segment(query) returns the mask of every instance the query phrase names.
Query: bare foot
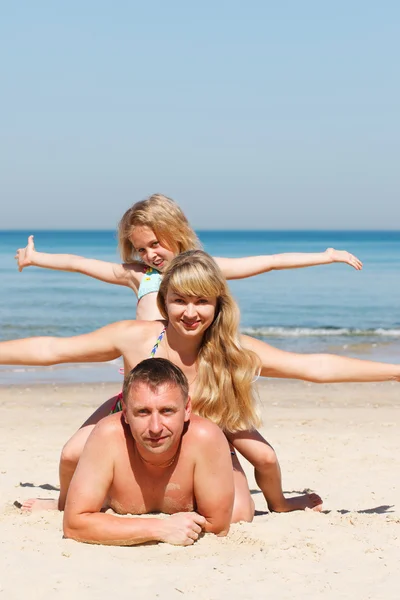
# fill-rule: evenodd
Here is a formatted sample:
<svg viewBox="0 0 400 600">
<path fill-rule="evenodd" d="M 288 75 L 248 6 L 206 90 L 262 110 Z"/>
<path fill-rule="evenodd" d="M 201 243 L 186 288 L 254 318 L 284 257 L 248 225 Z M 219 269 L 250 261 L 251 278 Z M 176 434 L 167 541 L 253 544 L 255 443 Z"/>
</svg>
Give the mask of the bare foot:
<svg viewBox="0 0 400 600">
<path fill-rule="evenodd" d="M 279 505 L 275 506 L 269 505 L 269 509 L 273 512 L 289 512 L 299 510 L 304 510 L 309 509 L 313 510 L 317 512 L 321 512 L 323 502 L 319 495 L 315 493 L 307 493 L 303 495 L 290 498 L 285 498 L 283 503 Z"/>
<path fill-rule="evenodd" d="M 56 499 L 30 498 L 32 499 L 25 500 L 20 506 L 21 510 L 25 512 L 31 512 L 53 510 L 58 510 L 58 500 Z"/>
</svg>

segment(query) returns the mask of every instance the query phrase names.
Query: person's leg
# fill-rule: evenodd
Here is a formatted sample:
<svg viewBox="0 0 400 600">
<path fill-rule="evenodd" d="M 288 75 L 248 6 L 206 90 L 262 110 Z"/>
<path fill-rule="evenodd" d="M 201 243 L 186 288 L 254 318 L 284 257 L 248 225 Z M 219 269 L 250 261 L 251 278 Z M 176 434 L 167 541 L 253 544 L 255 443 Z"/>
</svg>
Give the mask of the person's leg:
<svg viewBox="0 0 400 600">
<path fill-rule="evenodd" d="M 71 480 L 86 442 L 95 425 L 103 418 L 109 415 L 116 401 L 117 397 L 113 397 L 102 404 L 85 422 L 81 427 L 67 442 L 62 449 L 59 466 L 60 492 L 58 499 L 50 499 L 32 498 L 27 500 L 22 503 L 22 509 L 26 511 L 51 510 L 64 510 L 65 503 L 68 490 Z"/>
<path fill-rule="evenodd" d="M 240 521 L 245 521 L 250 522 L 253 520 L 255 507 L 254 502 L 251 496 L 246 476 L 235 452 L 231 451 L 232 458 L 232 462 L 234 473 L 234 479 L 235 495 L 231 523 L 236 523 Z"/>
<path fill-rule="evenodd" d="M 264 439 L 258 431 L 254 430 L 227 434 L 228 439 L 238 452 L 244 456 L 255 468 L 255 477 L 257 484 L 263 493 L 270 511 L 277 512 L 287 512 L 297 510 L 302 510 L 309 508 L 316 510 L 321 510 L 322 502 L 320 496 L 314 493 L 308 493 L 291 498 L 286 498 L 283 494 L 282 487 L 281 472 L 278 460 L 275 452 L 271 445 Z"/>
</svg>

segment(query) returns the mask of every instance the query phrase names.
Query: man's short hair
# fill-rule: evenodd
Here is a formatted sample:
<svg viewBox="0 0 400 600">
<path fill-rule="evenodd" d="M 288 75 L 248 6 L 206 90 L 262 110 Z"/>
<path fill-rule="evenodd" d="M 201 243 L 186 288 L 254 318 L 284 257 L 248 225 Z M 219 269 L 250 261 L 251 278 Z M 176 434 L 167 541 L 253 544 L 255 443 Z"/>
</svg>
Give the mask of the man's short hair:
<svg viewBox="0 0 400 600">
<path fill-rule="evenodd" d="M 124 382 L 122 391 L 123 399 L 126 405 L 132 386 L 139 383 L 145 384 L 153 391 L 164 385 L 176 386 L 180 388 L 183 399 L 188 399 L 189 387 L 187 379 L 181 369 L 168 360 L 163 358 L 148 358 L 138 363 L 130 372 Z"/>
</svg>

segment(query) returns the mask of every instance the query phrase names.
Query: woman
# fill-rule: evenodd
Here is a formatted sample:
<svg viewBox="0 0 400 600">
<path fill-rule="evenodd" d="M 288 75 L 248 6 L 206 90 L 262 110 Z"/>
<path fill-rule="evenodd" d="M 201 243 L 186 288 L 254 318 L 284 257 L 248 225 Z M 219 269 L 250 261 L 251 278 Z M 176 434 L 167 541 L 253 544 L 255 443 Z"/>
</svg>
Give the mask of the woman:
<svg viewBox="0 0 400 600">
<path fill-rule="evenodd" d="M 252 391 L 252 383 L 258 375 L 270 377 L 285 377 L 317 382 L 370 381 L 400 380 L 400 366 L 327 355 L 304 355 L 281 351 L 251 337 L 238 335 L 239 312 L 220 270 L 212 258 L 201 250 L 187 251 L 173 259 L 163 278 L 158 297 L 158 307 L 165 321 L 126 321 L 113 324 L 91 333 L 70 338 L 33 338 L 0 343 L 0 364 L 48 365 L 71 362 L 101 362 L 123 356 L 126 374 L 144 358 L 156 355 L 170 360 L 182 369 L 189 382 L 194 412 L 214 421 L 225 431 L 230 442 L 255 468 L 256 480 L 264 494 L 271 511 L 285 511 L 320 507 L 322 501 L 315 493 L 288 499 L 283 496 L 279 465 L 274 451 L 255 429 L 259 422 Z M 86 423 L 64 448 L 60 468 L 61 494 L 58 507 L 63 508 L 67 490 L 81 451 L 93 425 L 113 409 L 113 401 L 107 401 Z M 241 511 L 240 502 L 241 496 L 239 492 L 237 514 Z M 248 510 L 248 505 L 242 509 L 245 514 Z M 241 473 L 237 479 L 243 481 Z"/>
</svg>

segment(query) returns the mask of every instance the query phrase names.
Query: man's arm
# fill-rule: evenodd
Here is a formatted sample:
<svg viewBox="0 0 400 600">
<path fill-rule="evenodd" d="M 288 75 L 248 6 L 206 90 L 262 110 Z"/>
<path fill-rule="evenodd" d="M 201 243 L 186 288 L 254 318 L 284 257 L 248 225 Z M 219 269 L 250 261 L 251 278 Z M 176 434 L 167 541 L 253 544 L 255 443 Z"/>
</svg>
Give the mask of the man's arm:
<svg viewBox="0 0 400 600">
<path fill-rule="evenodd" d="M 161 541 L 176 545 L 192 545 L 203 528 L 205 518 L 195 513 L 178 513 L 166 518 L 124 518 L 100 512 L 113 481 L 114 461 L 118 459 L 113 438 L 120 435 L 120 425 L 114 415 L 104 419 L 95 427 L 86 444 L 70 486 L 65 507 L 63 528 L 65 537 L 74 539 L 81 542 L 111 545 L 134 545 L 152 541 Z"/>
<path fill-rule="evenodd" d="M 196 449 L 196 460 L 194 474 L 194 491 L 197 512 L 206 518 L 205 531 L 221 535 L 226 535 L 229 529 L 232 515 L 234 496 L 234 483 L 232 462 L 228 442 L 224 434 L 215 424 L 203 419 L 196 434 L 198 445 Z"/>
<path fill-rule="evenodd" d="M 257 256 L 238 258 L 228 258 L 214 257 L 226 279 L 240 279 L 249 277 L 274 270 L 292 269 L 308 267 L 339 262 L 345 263 L 351 266 L 357 270 L 361 270 L 362 264 L 358 258 L 346 251 L 342 251 L 332 248 L 328 248 L 325 252 L 317 253 L 287 253 L 272 255 Z"/>
</svg>

